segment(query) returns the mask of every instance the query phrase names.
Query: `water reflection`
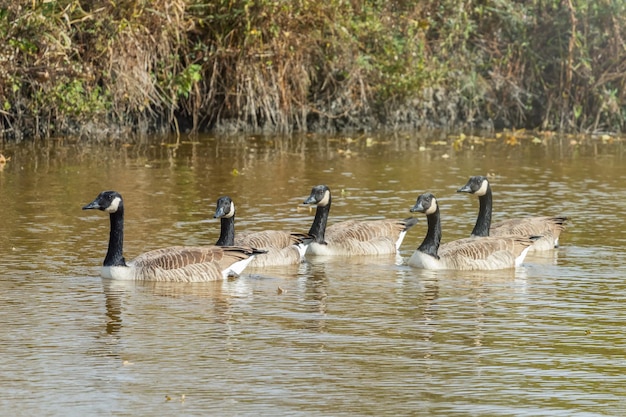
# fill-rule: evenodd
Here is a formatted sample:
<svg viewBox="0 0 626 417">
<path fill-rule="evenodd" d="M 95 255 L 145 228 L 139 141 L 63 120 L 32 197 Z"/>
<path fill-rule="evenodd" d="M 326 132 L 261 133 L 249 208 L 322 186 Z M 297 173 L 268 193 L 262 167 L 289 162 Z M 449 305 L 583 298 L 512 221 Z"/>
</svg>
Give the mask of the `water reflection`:
<svg viewBox="0 0 626 417">
<path fill-rule="evenodd" d="M 122 328 L 122 314 L 123 298 L 125 291 L 124 286 L 117 285 L 119 282 L 104 279 L 103 282 L 103 291 L 105 298 L 105 304 L 107 320 L 106 323 L 106 333 L 111 336 L 117 336 Z"/>
</svg>

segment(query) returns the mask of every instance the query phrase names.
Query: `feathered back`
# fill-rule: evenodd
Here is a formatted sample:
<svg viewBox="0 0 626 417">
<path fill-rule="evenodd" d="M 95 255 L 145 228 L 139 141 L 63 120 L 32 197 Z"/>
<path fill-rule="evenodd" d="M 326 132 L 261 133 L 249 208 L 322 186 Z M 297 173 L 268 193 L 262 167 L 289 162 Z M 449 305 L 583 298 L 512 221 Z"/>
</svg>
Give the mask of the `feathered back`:
<svg viewBox="0 0 626 417">
<path fill-rule="evenodd" d="M 528 249 L 533 243 L 532 238 L 516 237 L 485 237 L 481 238 L 467 238 L 454 241 L 441 245 L 438 252 L 441 262 L 448 267 L 445 269 L 468 270 L 485 270 L 511 267 L 517 265 L 516 261 L 524 251 Z"/>
<path fill-rule="evenodd" d="M 511 235 L 522 236 L 527 236 L 532 235 L 537 236 L 541 236 L 533 245 L 532 250 L 548 250 L 558 246 L 558 242 L 561 232 L 567 228 L 565 224 L 569 218 L 562 216 L 544 216 L 542 217 L 533 217 L 507 220 L 491 225 L 490 232 L 490 236 L 507 236 Z"/>
<path fill-rule="evenodd" d="M 293 233 L 282 231 L 269 230 L 271 231 L 250 232 L 237 234 L 235 238 L 235 244 L 267 249 L 273 248 L 280 249 L 293 245 L 303 244 L 312 239 L 309 235 L 302 233 Z"/>
<path fill-rule="evenodd" d="M 193 282 L 221 280 L 230 275 L 239 275 L 245 266 L 240 267 L 234 266 L 241 261 L 248 260 L 252 256 L 264 252 L 247 247 L 221 247 L 217 246 L 197 247 L 176 246 L 150 251 L 138 256 L 128 264 L 138 280 L 164 281 Z"/>
<path fill-rule="evenodd" d="M 236 236 L 235 240 L 235 244 L 260 248 L 268 252 L 261 257 L 257 257 L 250 263 L 249 267 L 261 267 L 298 264 L 302 262 L 307 246 L 314 239 L 306 233 L 292 233 L 281 231 L 261 231 L 259 232 L 241 233 Z"/>
<path fill-rule="evenodd" d="M 327 227 L 325 237 L 326 243 L 336 254 L 355 255 L 390 254 L 396 252 L 407 230 L 417 223 L 418 219 L 412 217 L 405 220 L 376 220 L 366 221 L 350 220 L 337 223 Z"/>
</svg>

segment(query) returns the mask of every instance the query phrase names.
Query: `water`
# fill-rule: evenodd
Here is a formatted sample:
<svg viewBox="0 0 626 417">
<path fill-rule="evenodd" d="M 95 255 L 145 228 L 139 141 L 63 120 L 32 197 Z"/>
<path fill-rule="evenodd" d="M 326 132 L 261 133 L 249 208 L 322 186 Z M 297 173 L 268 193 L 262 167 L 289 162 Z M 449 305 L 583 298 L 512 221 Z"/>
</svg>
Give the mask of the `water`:
<svg viewBox="0 0 626 417">
<path fill-rule="evenodd" d="M 1 151 L 12 158 L 0 173 L 0 333 L 0 377 L 3 382 L 0 415 L 51 416 L 115 415 L 338 416 L 345 415 L 606 416 L 626 413 L 626 338 L 623 331 L 626 269 L 622 262 L 625 214 L 621 206 L 626 196 L 626 167 L 620 145 L 583 148 L 564 140 L 548 147 L 488 145 L 462 151 L 434 143 L 434 136 L 386 138 L 195 138 L 174 146 L 171 139 L 135 143 L 90 145 L 66 140 L 40 145 L 5 146 Z M 108 221 L 103 213 L 80 210 L 103 189 L 116 189 L 126 197 L 126 258 L 148 250 L 173 244 L 213 244 L 220 228 L 212 216 L 218 196 L 229 194 L 238 206 L 237 230 L 287 229 L 307 231 L 314 214 L 300 205 L 314 184 L 327 183 L 335 193 L 330 222 L 351 218 L 404 218 L 420 192 L 434 192 L 441 204 L 445 240 L 468 236 L 478 211 L 476 198 L 454 192 L 469 176 L 493 172 L 494 219 L 531 214 L 566 214 L 572 219 L 557 251 L 530 256 L 523 267 L 509 271 L 477 272 L 421 271 L 396 263 L 396 258 L 312 259 L 300 266 L 247 271 L 242 277 L 214 283 L 192 284 L 111 282 L 97 277 L 106 248 Z M 408 233 L 401 254 L 407 258 L 425 235 L 424 220 Z"/>
</svg>

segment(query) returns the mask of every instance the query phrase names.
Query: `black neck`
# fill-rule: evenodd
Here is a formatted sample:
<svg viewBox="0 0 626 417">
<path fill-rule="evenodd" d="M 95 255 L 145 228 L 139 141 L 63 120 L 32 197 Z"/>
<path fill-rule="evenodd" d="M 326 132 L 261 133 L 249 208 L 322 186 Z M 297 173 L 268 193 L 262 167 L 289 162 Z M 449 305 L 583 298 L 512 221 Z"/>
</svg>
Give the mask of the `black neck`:
<svg viewBox="0 0 626 417">
<path fill-rule="evenodd" d="M 417 250 L 421 252 L 425 253 L 439 259 L 438 252 L 442 235 L 440 219 L 440 212 L 438 206 L 434 213 L 427 215 L 428 228 L 426 236 L 421 244 Z"/>
<path fill-rule="evenodd" d="M 479 212 L 476 223 L 472 232 L 472 236 L 476 236 L 481 237 L 489 236 L 489 231 L 491 223 L 492 211 L 492 191 L 489 185 L 485 194 L 479 197 Z"/>
<path fill-rule="evenodd" d="M 107 253 L 104 261 L 103 266 L 126 266 L 123 256 L 124 217 L 124 210 L 121 204 L 116 212 L 110 214 L 110 232 L 109 243 Z"/>
<path fill-rule="evenodd" d="M 318 243 L 325 244 L 324 236 L 328 218 L 329 211 L 331 206 L 331 201 L 329 198 L 328 204 L 324 206 L 317 206 L 316 211 L 315 217 L 311 227 L 308 234 L 314 236 L 314 242 Z"/>
<path fill-rule="evenodd" d="M 234 225 L 235 221 L 235 217 L 234 215 L 230 217 L 222 217 L 220 221 L 221 223 L 221 230 L 219 238 L 215 245 L 219 246 L 234 246 L 235 227 Z"/>
</svg>

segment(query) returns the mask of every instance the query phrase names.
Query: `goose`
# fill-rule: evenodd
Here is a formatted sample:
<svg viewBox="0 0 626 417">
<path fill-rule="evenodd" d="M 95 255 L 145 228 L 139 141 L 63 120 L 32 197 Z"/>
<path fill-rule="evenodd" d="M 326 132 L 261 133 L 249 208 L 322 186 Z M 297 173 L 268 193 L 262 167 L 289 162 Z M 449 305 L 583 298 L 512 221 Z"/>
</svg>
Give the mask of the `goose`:
<svg viewBox="0 0 626 417">
<path fill-rule="evenodd" d="M 364 221 L 350 220 L 336 223 L 326 228 L 332 201 L 330 189 L 325 185 L 319 185 L 312 188 L 310 196 L 305 200 L 303 204 L 317 204 L 316 214 L 308 234 L 314 237 L 307 249 L 307 255 L 335 256 L 374 255 L 397 254 L 401 244 L 408 230 L 416 224 L 418 220 L 415 216 L 402 220 L 370 220 Z"/>
<path fill-rule="evenodd" d="M 312 241 L 312 237 L 303 233 L 293 233 L 273 230 L 248 233 L 235 237 L 235 204 L 229 196 L 223 196 L 218 199 L 214 218 L 219 218 L 221 223 L 221 233 L 216 245 L 221 246 L 228 246 L 237 245 L 254 247 L 268 251 L 261 257 L 257 257 L 250 262 L 249 267 L 259 267 L 298 264 L 303 261 L 307 246 Z"/>
<path fill-rule="evenodd" d="M 414 207 L 409 211 L 425 213 L 427 217 L 428 227 L 426 236 L 421 244 L 408 260 L 408 265 L 419 268 L 438 270 L 491 270 L 511 268 L 521 265 L 529 249 L 533 242 L 533 238 L 520 236 L 508 237 L 499 237 L 465 238 L 440 245 L 442 233 L 439 206 L 434 195 L 430 193 L 426 193 L 419 196 Z"/>
<path fill-rule="evenodd" d="M 108 248 L 101 272 L 101 277 L 118 280 L 172 281 L 181 282 L 197 282 L 212 281 L 224 279 L 231 275 L 239 275 L 257 254 L 263 253 L 263 251 L 247 247 L 226 247 L 214 246 L 198 247 L 176 246 L 153 250 L 140 255 L 127 263 L 123 256 L 124 208 L 122 196 L 117 191 L 102 191 L 94 201 L 84 206 L 82 210 L 96 209 L 109 213 L 110 221 L 110 235 Z"/>
<path fill-rule="evenodd" d="M 505 220 L 491 225 L 492 211 L 492 192 L 488 178 L 484 176 L 471 176 L 468 181 L 467 184 L 457 190 L 457 192 L 464 192 L 478 196 L 479 202 L 479 213 L 473 230 L 471 236 L 483 237 L 486 236 L 497 236 L 512 235 L 525 236 L 532 235 L 541 236 L 531 247 L 530 252 L 543 251 L 553 249 L 558 247 L 560 234 L 565 228 L 565 224 L 568 218 L 563 216 L 549 216 L 533 217 Z"/>
</svg>

